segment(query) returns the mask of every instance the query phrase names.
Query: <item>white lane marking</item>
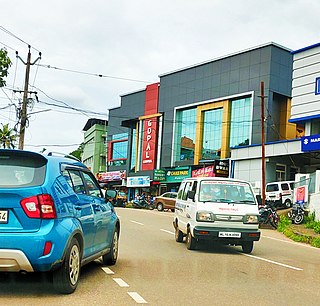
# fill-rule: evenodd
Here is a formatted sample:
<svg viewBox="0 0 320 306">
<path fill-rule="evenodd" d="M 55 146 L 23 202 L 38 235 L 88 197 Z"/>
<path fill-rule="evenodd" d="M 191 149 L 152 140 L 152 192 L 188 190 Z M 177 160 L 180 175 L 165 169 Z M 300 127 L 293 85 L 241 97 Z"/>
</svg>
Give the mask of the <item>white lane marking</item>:
<svg viewBox="0 0 320 306">
<path fill-rule="evenodd" d="M 121 287 L 129 287 L 129 285 L 124 281 L 120 278 L 113 278 L 114 281 Z"/>
<path fill-rule="evenodd" d="M 314 247 L 310 245 L 299 242 L 289 241 L 281 239 L 268 236 L 266 236 L 262 235 L 263 238 L 266 238 L 282 242 L 289 243 L 287 244 L 292 244 L 308 248 L 314 249 L 320 251 L 320 248 Z"/>
<path fill-rule="evenodd" d="M 114 274 L 114 272 L 110 269 L 106 267 L 102 267 L 102 270 L 107 274 Z"/>
<path fill-rule="evenodd" d="M 140 225 L 144 225 L 145 224 L 132 220 L 130 220 L 130 222 Z"/>
<path fill-rule="evenodd" d="M 241 253 L 243 255 L 253 258 L 260 260 L 265 261 L 269 263 L 270 263 L 281 266 L 295 270 L 299 271 L 303 271 L 303 269 L 288 265 L 277 262 L 270 260 L 259 257 L 253 255 Z"/>
<path fill-rule="evenodd" d="M 163 229 L 160 229 L 161 231 L 174 235 L 175 233 L 174 232 Z"/>
<path fill-rule="evenodd" d="M 143 299 L 137 292 L 128 292 L 128 294 L 137 302 L 135 303 L 146 304 L 149 303 Z"/>
</svg>

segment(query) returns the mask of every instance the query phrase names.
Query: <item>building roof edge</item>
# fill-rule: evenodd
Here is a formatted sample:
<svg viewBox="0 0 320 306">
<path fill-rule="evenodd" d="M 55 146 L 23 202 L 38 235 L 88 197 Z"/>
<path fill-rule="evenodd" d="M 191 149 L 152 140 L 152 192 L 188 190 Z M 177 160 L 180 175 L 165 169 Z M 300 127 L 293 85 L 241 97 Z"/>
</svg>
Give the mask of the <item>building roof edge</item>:
<svg viewBox="0 0 320 306">
<path fill-rule="evenodd" d="M 285 50 L 289 52 L 292 52 L 292 50 L 288 48 L 274 42 L 270 42 L 266 43 L 253 47 L 240 51 L 235 52 L 230 54 L 221 56 L 216 58 L 195 64 L 181 68 L 165 73 L 158 75 L 159 78 L 175 73 L 192 68 L 202 65 L 212 62 L 216 61 L 233 56 L 248 52 L 257 49 L 265 47 L 270 46 L 272 45 Z"/>
</svg>

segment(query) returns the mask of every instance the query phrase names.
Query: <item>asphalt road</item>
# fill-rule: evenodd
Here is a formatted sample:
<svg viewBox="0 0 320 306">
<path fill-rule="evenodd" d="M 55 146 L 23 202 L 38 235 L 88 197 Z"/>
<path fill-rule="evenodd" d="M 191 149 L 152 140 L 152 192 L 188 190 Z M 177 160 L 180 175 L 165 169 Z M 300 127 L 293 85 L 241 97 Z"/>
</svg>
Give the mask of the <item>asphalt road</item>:
<svg viewBox="0 0 320 306">
<path fill-rule="evenodd" d="M 120 208 L 117 211 L 121 220 L 120 248 L 118 261 L 115 266 L 105 267 L 98 261 L 83 267 L 80 284 L 76 292 L 70 295 L 59 295 L 53 292 L 50 281 L 41 275 L 0 275 L 0 305 L 135 305 L 139 304 L 162 305 L 320 305 L 320 269 L 319 264 L 320 250 L 303 244 L 295 243 L 273 229 L 262 229 L 262 239 L 256 243 L 252 254 L 248 255 L 241 252 L 241 247 L 223 246 L 225 247 L 203 246 L 200 250 L 188 251 L 184 243 L 175 243 L 172 222 L 174 213 Z"/>
</svg>

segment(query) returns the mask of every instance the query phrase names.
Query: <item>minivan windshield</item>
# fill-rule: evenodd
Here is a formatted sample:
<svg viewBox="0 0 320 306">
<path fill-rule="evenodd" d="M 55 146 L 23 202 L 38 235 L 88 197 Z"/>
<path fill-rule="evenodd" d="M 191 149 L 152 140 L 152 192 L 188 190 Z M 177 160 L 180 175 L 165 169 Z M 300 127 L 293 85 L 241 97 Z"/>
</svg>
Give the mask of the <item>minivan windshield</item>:
<svg viewBox="0 0 320 306">
<path fill-rule="evenodd" d="M 255 202 L 254 195 L 250 187 L 250 185 L 244 182 L 222 181 L 209 181 L 204 180 L 200 182 L 199 197 L 199 201 L 204 202 L 222 202 L 226 203 L 249 204 L 256 204 Z"/>
</svg>

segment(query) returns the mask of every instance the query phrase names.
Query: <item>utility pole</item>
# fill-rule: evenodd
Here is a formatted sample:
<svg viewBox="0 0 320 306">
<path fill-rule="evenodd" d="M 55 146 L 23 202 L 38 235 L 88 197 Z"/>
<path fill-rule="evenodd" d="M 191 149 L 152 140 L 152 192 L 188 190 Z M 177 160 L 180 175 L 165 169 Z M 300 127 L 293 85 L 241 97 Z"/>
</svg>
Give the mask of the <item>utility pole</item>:
<svg viewBox="0 0 320 306">
<path fill-rule="evenodd" d="M 16 57 L 20 59 L 26 66 L 25 82 L 24 86 L 23 103 L 22 101 L 21 116 L 20 128 L 19 139 L 19 147 L 17 147 L 21 150 L 23 150 L 24 146 L 25 128 L 26 130 L 27 120 L 27 113 L 28 93 L 29 78 L 30 72 L 30 66 L 35 64 L 40 58 L 41 60 L 41 52 L 39 52 L 39 56 L 32 64 L 31 61 L 31 54 L 30 50 L 31 46 L 29 45 L 28 47 L 29 49 L 27 57 L 27 62 L 25 63 L 18 54 L 17 50 L 16 53 Z"/>
<path fill-rule="evenodd" d="M 262 80 L 261 85 L 261 151 L 262 159 L 261 157 L 262 163 L 262 205 L 265 205 L 265 184 L 266 186 L 265 179 L 265 119 L 264 110 L 265 106 L 264 99 L 264 83 Z"/>
</svg>

